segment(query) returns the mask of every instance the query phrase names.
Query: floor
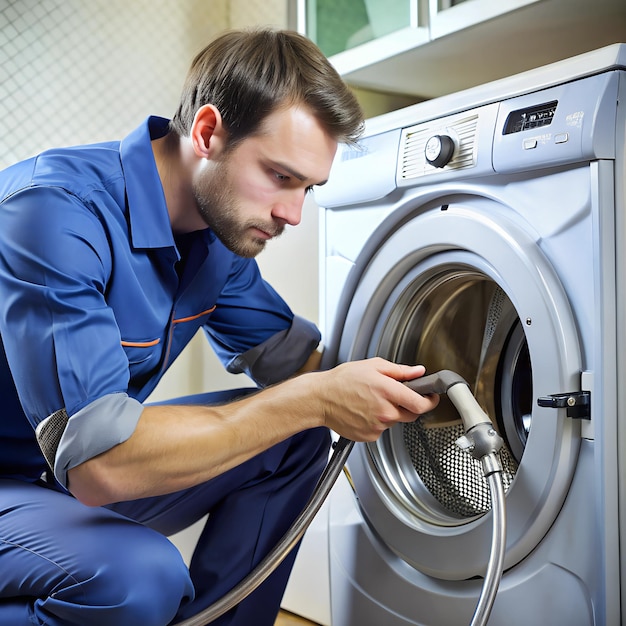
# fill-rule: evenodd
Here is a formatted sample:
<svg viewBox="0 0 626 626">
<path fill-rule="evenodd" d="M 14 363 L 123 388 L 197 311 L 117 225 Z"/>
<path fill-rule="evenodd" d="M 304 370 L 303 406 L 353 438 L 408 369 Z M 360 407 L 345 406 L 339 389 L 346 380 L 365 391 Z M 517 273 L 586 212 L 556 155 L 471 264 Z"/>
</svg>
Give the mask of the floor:
<svg viewBox="0 0 626 626">
<path fill-rule="evenodd" d="M 317 626 L 315 623 L 293 614 L 285 611 L 281 611 L 278 616 L 275 626 Z"/>
</svg>

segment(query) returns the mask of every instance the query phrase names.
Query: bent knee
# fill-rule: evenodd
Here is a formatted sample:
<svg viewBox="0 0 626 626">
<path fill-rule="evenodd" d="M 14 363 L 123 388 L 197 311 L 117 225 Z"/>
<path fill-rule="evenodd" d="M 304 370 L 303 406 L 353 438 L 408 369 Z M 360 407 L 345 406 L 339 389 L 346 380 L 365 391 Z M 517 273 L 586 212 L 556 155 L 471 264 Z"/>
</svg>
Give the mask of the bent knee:
<svg viewBox="0 0 626 626">
<path fill-rule="evenodd" d="M 102 558 L 93 567 L 92 574 L 83 581 L 58 591 L 45 602 L 46 610 L 64 617 L 67 623 L 78 624 L 129 626 L 165 626 L 173 620 L 182 602 L 193 599 L 194 592 L 188 569 L 176 547 L 166 538 L 145 528 L 146 533 L 138 535 L 132 545 L 127 543 L 122 550 L 112 551 L 108 558 Z M 74 614 L 79 618 L 74 621 Z"/>
<path fill-rule="evenodd" d="M 114 623 L 118 626 L 136 626 L 140 624 L 144 626 L 164 626 L 170 623 L 177 613 L 182 602 L 193 599 L 194 593 L 189 571 L 176 547 L 163 536 L 157 548 L 153 545 L 148 546 L 134 554 L 123 564 L 122 571 L 114 573 L 118 579 L 115 587 L 120 595 L 119 604 L 112 604 L 120 609 L 119 616 L 115 616 L 110 623 Z"/>
</svg>

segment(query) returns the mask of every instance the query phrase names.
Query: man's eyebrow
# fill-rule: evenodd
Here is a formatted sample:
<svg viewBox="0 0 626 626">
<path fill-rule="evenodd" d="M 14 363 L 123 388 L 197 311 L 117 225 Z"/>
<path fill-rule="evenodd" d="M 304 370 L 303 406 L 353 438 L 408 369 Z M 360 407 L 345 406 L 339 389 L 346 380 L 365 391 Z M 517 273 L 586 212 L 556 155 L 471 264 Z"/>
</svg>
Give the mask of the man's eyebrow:
<svg viewBox="0 0 626 626">
<path fill-rule="evenodd" d="M 279 162 L 276 162 L 275 165 L 286 172 L 290 175 L 294 177 L 303 182 L 309 180 L 307 176 L 295 170 L 287 164 Z M 324 180 L 317 183 L 313 183 L 314 185 L 319 186 L 324 185 L 328 180 Z"/>
</svg>

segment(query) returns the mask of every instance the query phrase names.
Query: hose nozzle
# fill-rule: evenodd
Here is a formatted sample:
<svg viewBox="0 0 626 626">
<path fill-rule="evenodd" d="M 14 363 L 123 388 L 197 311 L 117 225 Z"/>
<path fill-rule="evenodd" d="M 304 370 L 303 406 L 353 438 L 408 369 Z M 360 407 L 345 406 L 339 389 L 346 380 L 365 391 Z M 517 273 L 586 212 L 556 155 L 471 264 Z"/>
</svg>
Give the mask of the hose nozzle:
<svg viewBox="0 0 626 626">
<path fill-rule="evenodd" d="M 456 408 L 463 422 L 465 433 L 456 443 L 460 447 L 469 451 L 476 459 L 481 459 L 487 455 L 498 452 L 503 445 L 503 440 L 495 430 L 489 417 L 483 410 L 472 393 L 467 382 L 458 374 L 449 370 L 442 370 L 438 372 L 403 383 L 414 391 L 422 395 L 426 395 L 434 393 L 441 394 L 446 393 Z"/>
</svg>

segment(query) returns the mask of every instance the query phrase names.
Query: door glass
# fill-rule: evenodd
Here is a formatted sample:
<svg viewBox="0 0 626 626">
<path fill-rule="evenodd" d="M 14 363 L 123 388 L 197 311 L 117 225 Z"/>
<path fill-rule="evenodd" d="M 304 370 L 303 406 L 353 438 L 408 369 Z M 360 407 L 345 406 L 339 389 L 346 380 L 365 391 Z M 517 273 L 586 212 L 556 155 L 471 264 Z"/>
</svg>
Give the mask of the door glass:
<svg viewBox="0 0 626 626">
<path fill-rule="evenodd" d="M 516 311 L 506 294 L 493 280 L 472 268 L 452 265 L 440 268 L 428 277 L 423 275 L 404 290 L 393 304 L 384 322 L 378 341 L 377 354 L 396 362 L 425 364 L 429 373 L 448 368 L 462 376 L 504 440 L 505 445 L 499 454 L 503 469 L 502 477 L 506 491 L 510 487 L 522 457 L 531 426 L 532 398 L 531 364 L 524 332 Z M 445 394 L 436 409 L 413 423 L 399 425 L 389 430 L 374 444 L 368 444 L 372 459 L 392 491 L 410 508 L 433 520 L 449 523 L 483 514 L 491 508 L 489 488 L 483 477 L 480 462 L 456 445 L 456 441 L 464 432 L 463 424 L 456 409 Z"/>
<path fill-rule="evenodd" d="M 308 0 L 306 4 L 306 26 L 307 36 L 317 43 L 327 57 L 411 25 L 411 0 Z"/>
</svg>

